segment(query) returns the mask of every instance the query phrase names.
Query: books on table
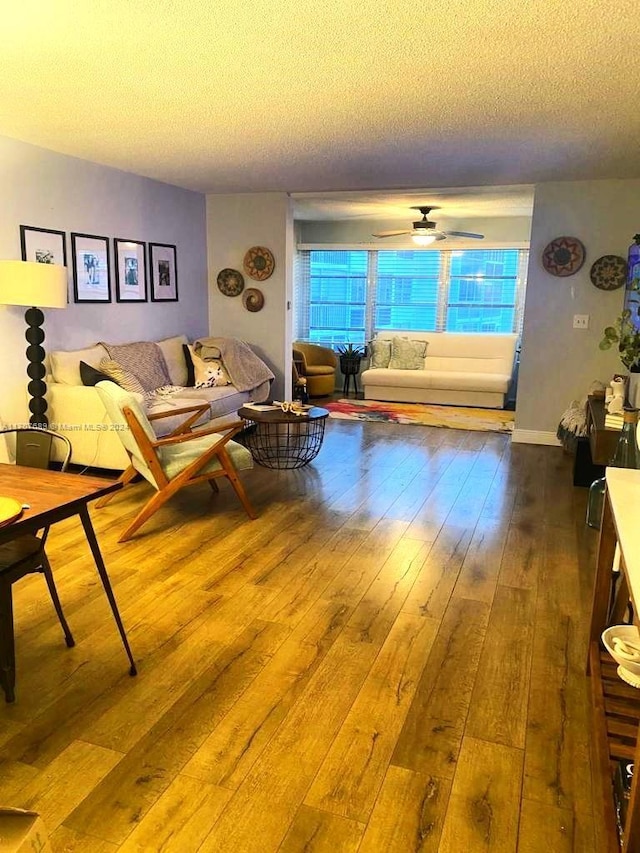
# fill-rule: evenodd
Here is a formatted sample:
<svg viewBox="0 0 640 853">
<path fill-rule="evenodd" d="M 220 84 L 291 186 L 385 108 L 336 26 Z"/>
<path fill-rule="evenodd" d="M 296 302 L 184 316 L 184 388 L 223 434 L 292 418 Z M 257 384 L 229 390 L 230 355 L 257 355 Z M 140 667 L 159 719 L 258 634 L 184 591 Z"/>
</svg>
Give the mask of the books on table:
<svg viewBox="0 0 640 853">
<path fill-rule="evenodd" d="M 262 403 L 245 403 L 243 407 L 247 409 L 251 409 L 260 412 L 272 411 L 276 410 L 281 409 L 281 405 Z"/>
<path fill-rule="evenodd" d="M 615 429 L 622 429 L 623 423 L 623 413 L 622 412 L 618 413 L 605 413 L 605 427 Z"/>
</svg>

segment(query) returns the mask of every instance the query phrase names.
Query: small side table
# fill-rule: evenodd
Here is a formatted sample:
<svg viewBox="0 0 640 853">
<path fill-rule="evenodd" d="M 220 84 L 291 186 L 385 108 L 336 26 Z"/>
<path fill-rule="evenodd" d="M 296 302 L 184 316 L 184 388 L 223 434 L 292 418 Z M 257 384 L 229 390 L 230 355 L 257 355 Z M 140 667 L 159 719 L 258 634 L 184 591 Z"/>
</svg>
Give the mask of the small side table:
<svg viewBox="0 0 640 853">
<path fill-rule="evenodd" d="M 292 469 L 304 467 L 317 456 L 322 444 L 328 410 L 318 407 L 313 407 L 304 415 L 296 415 L 277 409 L 263 411 L 243 406 L 237 413 L 247 424 L 247 429 L 235 439 L 241 440 L 250 452 L 254 461 L 261 466 L 273 469 Z"/>
</svg>

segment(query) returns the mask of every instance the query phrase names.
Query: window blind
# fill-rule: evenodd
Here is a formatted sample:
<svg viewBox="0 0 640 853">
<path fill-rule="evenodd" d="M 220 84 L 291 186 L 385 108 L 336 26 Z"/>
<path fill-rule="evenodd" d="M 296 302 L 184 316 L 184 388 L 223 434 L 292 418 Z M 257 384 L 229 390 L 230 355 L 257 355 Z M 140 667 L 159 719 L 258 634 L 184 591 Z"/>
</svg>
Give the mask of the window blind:
<svg viewBox="0 0 640 853">
<path fill-rule="evenodd" d="M 409 330 L 496 333 L 521 332 L 528 253 L 527 249 L 403 250 L 309 250 L 298 251 L 294 288 L 296 337 L 330 345 L 348 342 L 364 344 L 379 330 Z"/>
</svg>

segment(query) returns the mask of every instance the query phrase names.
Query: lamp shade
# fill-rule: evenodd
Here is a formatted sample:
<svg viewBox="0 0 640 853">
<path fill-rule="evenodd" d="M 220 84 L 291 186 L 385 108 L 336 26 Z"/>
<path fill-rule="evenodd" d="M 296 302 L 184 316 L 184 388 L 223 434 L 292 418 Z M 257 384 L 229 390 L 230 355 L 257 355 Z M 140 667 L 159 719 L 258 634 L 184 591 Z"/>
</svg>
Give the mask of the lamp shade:
<svg viewBox="0 0 640 853">
<path fill-rule="evenodd" d="M 7 260 L 0 260 L 0 304 L 44 308 L 67 308 L 67 270 L 65 266 L 27 261 Z"/>
</svg>

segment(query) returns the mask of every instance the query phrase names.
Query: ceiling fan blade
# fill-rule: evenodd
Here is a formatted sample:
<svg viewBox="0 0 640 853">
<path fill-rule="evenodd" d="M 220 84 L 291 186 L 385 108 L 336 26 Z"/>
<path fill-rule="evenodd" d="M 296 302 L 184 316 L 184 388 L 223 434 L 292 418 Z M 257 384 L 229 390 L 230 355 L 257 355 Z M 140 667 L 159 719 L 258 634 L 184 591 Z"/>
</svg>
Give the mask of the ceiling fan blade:
<svg viewBox="0 0 640 853">
<path fill-rule="evenodd" d="M 411 230 L 394 230 L 392 231 L 388 231 L 378 232 L 371 235 L 378 238 L 390 237 L 393 236 L 398 236 L 412 233 Z"/>
<path fill-rule="evenodd" d="M 458 231 L 445 231 L 444 234 L 448 236 L 458 237 L 462 237 L 476 239 L 484 239 L 484 235 L 479 234 L 475 233 Z"/>
</svg>

